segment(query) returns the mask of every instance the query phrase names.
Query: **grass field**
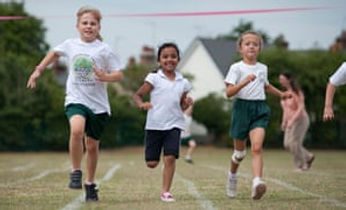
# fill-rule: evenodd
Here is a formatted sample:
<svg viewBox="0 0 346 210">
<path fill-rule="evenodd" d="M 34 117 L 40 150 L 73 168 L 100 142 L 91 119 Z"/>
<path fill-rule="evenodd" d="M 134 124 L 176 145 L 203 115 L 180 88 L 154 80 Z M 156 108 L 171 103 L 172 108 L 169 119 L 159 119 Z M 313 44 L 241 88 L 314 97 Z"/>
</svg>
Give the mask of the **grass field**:
<svg viewBox="0 0 346 210">
<path fill-rule="evenodd" d="M 172 189 L 176 199 L 176 203 L 163 203 L 159 198 L 161 186 L 161 165 L 155 169 L 146 168 L 143 159 L 143 148 L 138 147 L 107 151 L 101 151 L 97 174 L 97 179 L 100 184 L 99 203 L 84 203 L 82 190 L 71 190 L 67 188 L 70 166 L 69 158 L 67 153 L 0 153 L 0 209 L 92 209 L 198 209 L 322 209 L 346 209 L 346 151 L 313 151 L 317 156 L 310 172 L 292 172 L 292 157 L 288 152 L 281 150 L 264 150 L 264 178 L 268 187 L 267 192 L 261 200 L 255 202 L 250 198 L 251 170 L 250 165 L 251 155 L 247 156 L 240 167 L 238 191 L 238 197 L 234 199 L 227 198 L 225 194 L 225 184 L 231 149 L 222 149 L 210 147 L 198 147 L 194 155 L 195 164 L 191 165 L 186 163 L 181 158 L 177 162 L 177 168 Z M 183 147 L 182 154 L 186 151 Z"/>
</svg>

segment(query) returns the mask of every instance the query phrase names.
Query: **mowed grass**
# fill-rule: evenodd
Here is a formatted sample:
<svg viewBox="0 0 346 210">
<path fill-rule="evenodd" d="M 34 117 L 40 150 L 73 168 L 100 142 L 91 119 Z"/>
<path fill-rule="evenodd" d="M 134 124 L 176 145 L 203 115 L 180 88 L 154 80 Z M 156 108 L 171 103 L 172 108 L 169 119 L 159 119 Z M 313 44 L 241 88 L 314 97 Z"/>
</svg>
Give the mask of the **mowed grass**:
<svg viewBox="0 0 346 210">
<path fill-rule="evenodd" d="M 178 161 L 172 189 L 177 202 L 171 203 L 163 203 L 159 198 L 162 180 L 162 163 L 155 169 L 150 169 L 145 166 L 142 147 L 111 150 L 101 150 L 97 174 L 97 179 L 100 183 L 99 188 L 100 201 L 95 203 L 86 203 L 80 199 L 83 195 L 83 190 L 71 190 L 67 188 L 69 178 L 70 164 L 68 152 L 56 153 L 52 152 L 36 153 L 0 153 L 0 209 L 92 209 L 124 209 L 128 210 L 137 209 L 312 209 L 346 209 L 346 151 L 313 151 L 317 157 L 310 171 L 298 173 L 293 171 L 292 156 L 285 150 L 264 150 L 264 178 L 267 184 L 267 192 L 261 200 L 253 201 L 250 196 L 251 184 L 251 156 L 250 152 L 240 166 L 238 184 L 238 196 L 234 199 L 226 198 L 225 189 L 226 176 L 232 151 L 231 149 L 208 147 L 198 147 L 193 157 L 195 161 L 193 165 L 185 163 L 181 157 Z M 183 147 L 180 153 L 184 154 L 187 149 Z"/>
</svg>

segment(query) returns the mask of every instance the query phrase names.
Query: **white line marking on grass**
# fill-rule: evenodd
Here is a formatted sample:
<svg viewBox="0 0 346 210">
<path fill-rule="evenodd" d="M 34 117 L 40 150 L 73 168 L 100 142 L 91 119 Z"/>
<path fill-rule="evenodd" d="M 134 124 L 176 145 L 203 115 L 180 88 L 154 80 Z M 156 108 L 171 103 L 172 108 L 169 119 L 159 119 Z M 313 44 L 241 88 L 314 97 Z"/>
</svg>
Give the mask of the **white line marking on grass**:
<svg viewBox="0 0 346 210">
<path fill-rule="evenodd" d="M 264 180 L 266 180 L 281 186 L 292 191 L 296 191 L 313 197 L 316 197 L 324 201 L 329 202 L 337 206 L 344 207 L 346 207 L 346 203 L 339 201 L 335 199 L 331 198 L 307 191 L 303 189 L 297 187 L 293 185 L 282 181 L 278 179 L 272 178 L 264 178 Z M 216 170 L 222 171 L 226 171 L 227 169 L 222 168 L 213 166 L 205 165 L 202 166 L 205 167 Z M 237 174 L 245 178 L 250 178 L 251 180 L 251 176 L 249 174 L 239 173 Z"/>
<path fill-rule="evenodd" d="M 31 164 L 27 164 L 19 166 L 18 166 L 11 168 L 6 168 L 0 169 L 0 172 L 12 171 L 14 172 L 27 170 L 31 168 L 36 164 L 33 163 L 29 163 Z"/>
<path fill-rule="evenodd" d="M 84 193 L 82 193 L 76 198 L 65 206 L 62 210 L 69 210 L 78 209 L 80 206 L 84 201 Z M 120 164 L 116 164 L 111 167 L 100 181 L 97 181 L 98 186 L 100 183 L 101 185 L 101 182 L 110 180 L 113 176 L 116 171 L 122 167 L 122 165 Z"/>
<path fill-rule="evenodd" d="M 189 194 L 193 196 L 198 202 L 203 209 L 212 210 L 216 209 L 217 208 L 213 207 L 212 202 L 208 200 L 199 193 L 195 186 L 193 182 L 181 176 L 180 174 L 176 173 L 175 173 L 178 179 L 182 180 L 187 188 L 189 192 Z"/>
<path fill-rule="evenodd" d="M 31 164 L 27 164 L 22 166 L 18 166 L 11 169 L 11 171 L 22 171 L 27 170 L 33 167 L 34 166 L 36 165 L 33 163 L 29 163 Z"/>
<path fill-rule="evenodd" d="M 111 168 L 110 168 L 103 178 L 100 180 L 100 183 L 104 181 L 107 181 L 111 179 L 116 171 L 122 167 L 120 164 L 117 164 L 115 165 Z"/>
<path fill-rule="evenodd" d="M 37 176 L 29 178 L 25 180 L 22 181 L 33 181 L 38 180 L 52 173 L 59 173 L 65 171 L 69 169 L 69 166 L 65 166 L 67 165 L 65 164 L 64 163 L 65 167 L 61 168 L 63 169 L 46 170 L 37 175 Z"/>
<path fill-rule="evenodd" d="M 293 191 L 297 191 L 303 194 L 309 195 L 313 197 L 316 197 L 322 200 L 332 203 L 337 206 L 344 207 L 346 207 L 346 203 L 341 202 L 335 199 L 326 197 L 321 195 L 310 192 L 297 187 L 290 184 L 282 181 L 278 179 L 270 178 L 265 178 L 265 180 L 267 180 Z"/>
</svg>

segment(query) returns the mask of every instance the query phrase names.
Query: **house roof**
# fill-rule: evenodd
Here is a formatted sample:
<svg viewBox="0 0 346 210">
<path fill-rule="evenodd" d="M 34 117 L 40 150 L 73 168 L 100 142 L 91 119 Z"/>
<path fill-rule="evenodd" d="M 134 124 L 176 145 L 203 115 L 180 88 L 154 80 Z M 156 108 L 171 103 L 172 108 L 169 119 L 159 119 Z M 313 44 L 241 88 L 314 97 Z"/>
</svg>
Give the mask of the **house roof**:
<svg viewBox="0 0 346 210">
<path fill-rule="evenodd" d="M 224 77 L 227 73 L 229 69 L 230 64 L 234 61 L 233 60 L 237 55 L 237 46 L 236 41 L 232 41 L 221 39 L 215 39 L 199 38 L 198 40 L 202 43 L 215 63 Z"/>
</svg>

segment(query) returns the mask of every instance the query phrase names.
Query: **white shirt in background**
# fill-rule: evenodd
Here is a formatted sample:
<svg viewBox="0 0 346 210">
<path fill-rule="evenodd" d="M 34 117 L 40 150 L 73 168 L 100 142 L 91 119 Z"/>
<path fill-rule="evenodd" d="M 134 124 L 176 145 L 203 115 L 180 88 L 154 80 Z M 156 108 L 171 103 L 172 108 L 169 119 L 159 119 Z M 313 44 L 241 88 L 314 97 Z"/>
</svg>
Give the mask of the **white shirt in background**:
<svg viewBox="0 0 346 210">
<path fill-rule="evenodd" d="M 342 64 L 337 70 L 330 78 L 329 81 L 332 85 L 336 86 L 345 85 L 346 83 L 346 62 L 343 62 Z"/>
</svg>

